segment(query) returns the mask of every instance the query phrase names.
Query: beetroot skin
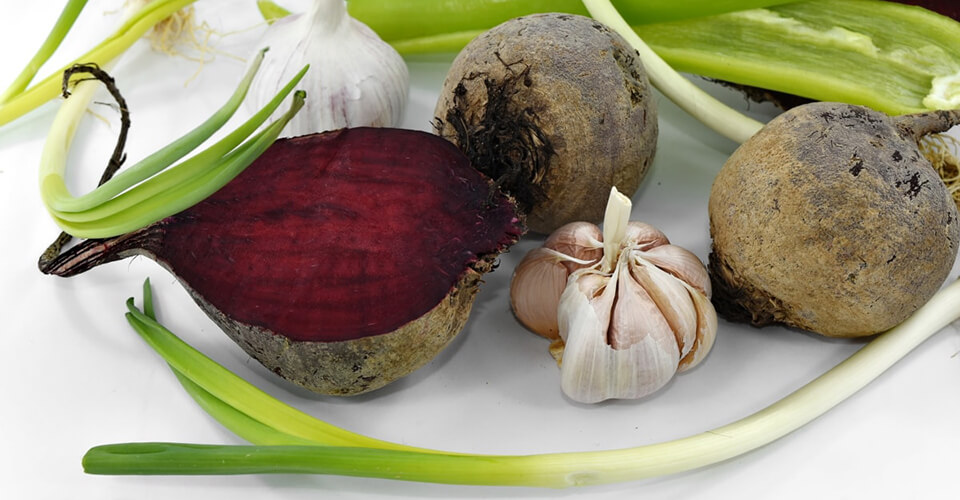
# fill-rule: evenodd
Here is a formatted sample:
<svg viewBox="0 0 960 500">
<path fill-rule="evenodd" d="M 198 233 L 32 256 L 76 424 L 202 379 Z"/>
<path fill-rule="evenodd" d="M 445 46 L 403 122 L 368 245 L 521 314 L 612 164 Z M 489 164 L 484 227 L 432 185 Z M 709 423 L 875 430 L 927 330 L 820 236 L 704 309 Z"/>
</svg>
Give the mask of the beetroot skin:
<svg viewBox="0 0 960 500">
<path fill-rule="evenodd" d="M 138 254 L 147 255 L 175 274 L 201 307 L 244 350 L 278 375 L 313 391 L 326 394 L 356 394 L 376 389 L 418 368 L 437 355 L 464 326 L 482 275 L 491 269 L 498 255 L 517 240 L 524 230 L 512 201 L 491 188 L 490 182 L 449 142 L 427 133 L 397 129 L 359 128 L 279 140 L 245 171 L 218 192 L 193 207 L 133 233 L 105 240 L 87 240 L 62 255 L 49 272 L 67 277 L 111 260 Z"/>
</svg>

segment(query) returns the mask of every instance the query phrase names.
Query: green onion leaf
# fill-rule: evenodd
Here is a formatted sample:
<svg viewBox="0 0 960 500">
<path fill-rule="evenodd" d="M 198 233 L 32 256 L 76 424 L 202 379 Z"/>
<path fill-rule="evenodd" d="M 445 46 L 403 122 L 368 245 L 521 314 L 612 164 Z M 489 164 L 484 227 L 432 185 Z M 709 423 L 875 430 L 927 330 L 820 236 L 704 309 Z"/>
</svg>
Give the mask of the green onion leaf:
<svg viewBox="0 0 960 500">
<path fill-rule="evenodd" d="M 203 151 L 175 166 L 170 166 L 210 137 L 231 117 L 243 99 L 263 56 L 261 51 L 232 96 L 213 116 L 190 132 L 103 184 L 87 195 L 74 198 L 68 191 L 64 178 L 67 154 L 80 119 L 93 91 L 91 82 L 80 83 L 61 108 L 48 135 L 42 156 L 40 176 L 41 196 L 51 215 L 61 228 L 70 235 L 86 238 L 98 238 L 114 236 L 135 230 L 190 207 L 222 187 L 248 166 L 274 142 L 286 124 L 302 106 L 305 95 L 301 92 L 296 92 L 290 110 L 259 133 L 251 136 L 294 88 L 309 68 L 305 67 L 286 84 L 271 101 L 228 135 Z"/>
<path fill-rule="evenodd" d="M 77 63 L 92 63 L 104 67 L 127 49 L 152 27 L 178 10 L 197 0 L 157 0 L 146 4 L 122 24 L 112 35 L 90 50 L 28 89 L 14 96 L 0 106 L 0 126 L 12 121 L 57 96 L 61 87 L 61 76 L 66 69 Z"/>
<path fill-rule="evenodd" d="M 285 404 L 247 382 L 185 343 L 174 334 L 135 307 L 131 298 L 127 303 L 127 320 L 137 332 L 175 371 L 211 396 L 200 395 L 211 407 L 224 408 L 223 403 L 242 414 L 283 434 L 317 444 L 332 446 L 359 446 L 384 449 L 429 451 L 375 439 L 347 431 L 317 419 Z M 216 418 L 238 419 L 234 412 L 212 414 Z"/>
<path fill-rule="evenodd" d="M 258 69 L 262 62 L 266 49 L 262 49 L 257 55 L 235 91 L 224 105 L 206 120 L 191 131 L 142 160 L 120 172 L 108 181 L 89 193 L 78 197 L 64 196 L 49 197 L 45 202 L 50 209 L 60 212 L 81 212 L 101 204 L 132 186 L 152 176 L 170 165 L 198 147 L 224 125 L 240 106 Z M 218 143 L 204 158 L 221 156 L 235 147 L 252 131 L 250 121 L 254 130 L 263 120 L 257 122 L 251 119 L 245 126 Z M 61 162 L 57 164 L 43 163 L 41 174 L 44 183 L 62 182 L 65 164 Z M 50 189 L 50 193 L 64 193 L 66 189 L 65 185 Z M 255 117 L 264 115 L 260 112 Z"/>
<path fill-rule="evenodd" d="M 23 92 L 27 87 L 41 67 L 53 54 L 60 45 L 86 4 L 88 0 L 68 0 L 54 26 L 38 50 L 21 72 L 4 92 L 0 94 L 0 106 L 15 96 Z"/>
<path fill-rule="evenodd" d="M 128 301 L 128 316 L 138 333 L 183 376 L 209 392 L 200 396 L 215 417 L 232 420 L 257 440 L 285 442 L 285 429 L 295 430 L 298 425 L 323 428 L 317 441 L 327 446 L 285 444 L 244 446 L 161 443 L 130 443 L 92 447 L 83 458 L 84 470 L 92 474 L 173 474 L 177 475 L 294 473 L 301 474 L 331 474 L 453 484 L 553 487 L 578 486 L 636 480 L 686 471 L 727 460 L 767 444 L 807 424 L 861 389 L 925 340 L 960 316 L 960 280 L 946 286 L 906 321 L 877 338 L 842 363 L 805 386 L 759 412 L 725 426 L 701 434 L 662 443 L 615 450 L 524 455 L 492 455 L 460 454 L 423 450 L 370 440 L 307 416 L 272 399 L 187 345 Z"/>
</svg>

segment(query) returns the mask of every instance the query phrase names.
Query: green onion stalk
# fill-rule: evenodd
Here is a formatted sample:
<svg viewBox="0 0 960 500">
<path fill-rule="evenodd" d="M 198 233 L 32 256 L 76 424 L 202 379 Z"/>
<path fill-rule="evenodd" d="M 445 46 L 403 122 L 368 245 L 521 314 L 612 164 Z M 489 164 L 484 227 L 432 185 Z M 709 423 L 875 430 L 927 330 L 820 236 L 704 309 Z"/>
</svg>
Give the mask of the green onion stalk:
<svg viewBox="0 0 960 500">
<path fill-rule="evenodd" d="M 280 118 L 257 131 L 306 73 L 306 66 L 281 89 L 273 99 L 225 137 L 190 158 L 176 163 L 203 143 L 223 126 L 239 107 L 263 58 L 264 50 L 259 52 L 234 93 L 221 108 L 205 121 L 172 143 L 122 171 L 87 194 L 75 196 L 67 189 L 65 178 L 68 152 L 80 121 L 97 86 L 95 81 L 80 81 L 59 109 L 48 134 L 42 153 L 39 179 L 41 198 L 50 214 L 65 233 L 79 238 L 102 238 L 124 234 L 186 209 L 213 193 L 236 176 L 274 142 L 284 126 L 303 104 L 304 93 L 295 93 L 291 109 Z"/>
<path fill-rule="evenodd" d="M 152 27 L 177 11 L 197 0 L 157 0 L 147 3 L 133 13 L 110 35 L 93 48 L 40 81 L 28 87 L 43 64 L 51 57 L 73 25 L 76 19 L 86 4 L 86 0 L 68 0 L 54 26 L 41 46 L 24 69 L 0 96 L 0 126 L 9 123 L 59 95 L 61 84 L 61 76 L 67 69 L 75 64 L 94 64 L 104 67 L 119 56 Z"/>
<path fill-rule="evenodd" d="M 812 421 L 860 390 L 933 334 L 960 317 L 960 280 L 948 285 L 903 323 L 883 334 L 831 370 L 777 402 L 745 418 L 701 434 L 662 443 L 602 451 L 517 455 L 470 454 L 420 448 L 374 439 L 338 427 L 305 414 L 266 394 L 182 341 L 157 321 L 153 313 L 152 296 L 148 280 L 144 285 L 144 309 L 138 309 L 131 298 L 127 303 L 127 319 L 135 331 L 165 360 L 188 392 L 209 414 L 252 445 L 208 445 L 158 442 L 113 444 L 94 447 L 83 456 L 83 469 L 90 474 L 119 475 L 213 475 L 290 473 L 301 474 L 329 474 L 451 484 L 522 486 L 558 488 L 630 481 L 691 470 L 727 460 L 770 443 Z"/>
<path fill-rule="evenodd" d="M 60 45 L 86 4 L 87 0 L 69 0 L 63 9 L 54 26 L 38 50 L 25 67 L 17 76 L 7 89 L 0 93 L 0 105 L 7 103 L 11 98 L 23 92 L 42 66 L 52 55 Z"/>
</svg>

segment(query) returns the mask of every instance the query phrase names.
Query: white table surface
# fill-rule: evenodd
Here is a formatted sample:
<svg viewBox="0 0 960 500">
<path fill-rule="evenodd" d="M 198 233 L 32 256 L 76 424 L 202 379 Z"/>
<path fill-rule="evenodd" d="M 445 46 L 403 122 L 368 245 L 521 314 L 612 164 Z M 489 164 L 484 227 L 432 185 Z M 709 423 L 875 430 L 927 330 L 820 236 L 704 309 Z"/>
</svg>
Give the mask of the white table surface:
<svg viewBox="0 0 960 500">
<path fill-rule="evenodd" d="M 681 498 L 685 499 L 956 498 L 960 460 L 960 331 L 950 325 L 861 392 L 801 430 L 747 455 L 697 471 L 631 483 L 557 491 L 521 488 L 465 487 L 324 476 L 156 477 L 102 477 L 83 474 L 79 460 L 86 450 L 98 444 L 134 441 L 164 441 L 239 444 L 243 442 L 210 418 L 189 398 L 164 364 L 127 325 L 123 317 L 125 298 L 139 295 L 143 278 L 152 278 L 161 321 L 187 341 L 254 384 L 294 406 L 350 430 L 408 444 L 468 452 L 501 453 L 596 450 L 652 443 L 702 432 L 746 416 L 798 388 L 855 352 L 864 342 L 830 340 L 777 327 L 758 329 L 721 321 L 716 347 L 699 368 L 677 377 L 666 389 L 647 399 L 586 406 L 571 403 L 560 394 L 557 368 L 547 351 L 547 342 L 520 327 L 509 311 L 508 285 L 513 266 L 541 240 L 528 236 L 501 258 L 501 267 L 487 277 L 465 330 L 444 353 L 418 372 L 375 393 L 348 399 L 315 396 L 282 382 L 246 355 L 209 321 L 172 277 L 153 262 L 143 258 L 111 263 L 69 280 L 39 274 L 35 259 L 57 233 L 38 197 L 37 177 L 40 149 L 58 103 L 54 101 L 0 130 L 0 335 L 4 341 L 0 356 L 0 498 L 144 499 L 159 498 L 253 499 L 348 498 Z M 141 158 L 208 116 L 234 88 L 260 33 L 253 1 L 198 2 L 196 14 L 217 32 L 206 64 L 156 53 L 141 41 L 121 59 L 113 73 L 131 108 L 133 121 L 127 150 L 131 161 Z M 711 180 L 736 145 L 714 134 L 661 98 L 659 151 L 651 173 L 634 199 L 634 217 L 662 228 L 672 240 L 706 259 L 709 249 L 706 204 Z M 4 60 L 0 68 L 0 86 L 5 86 L 28 59 L 52 25 L 60 2 L 21 2 L 0 20 Z M 117 126 L 114 112 L 100 108 L 113 124 L 86 117 L 71 153 L 70 185 L 77 193 L 91 188 L 111 151 Z M 403 127 L 428 130 L 436 97 L 450 57 L 410 60 L 412 85 Z M 116 1 L 91 1 L 63 48 L 41 75 L 85 49 L 117 25 Z M 770 109 L 754 105 L 750 113 L 768 119 Z M 740 96 L 718 92 L 736 106 L 745 106 Z"/>
</svg>

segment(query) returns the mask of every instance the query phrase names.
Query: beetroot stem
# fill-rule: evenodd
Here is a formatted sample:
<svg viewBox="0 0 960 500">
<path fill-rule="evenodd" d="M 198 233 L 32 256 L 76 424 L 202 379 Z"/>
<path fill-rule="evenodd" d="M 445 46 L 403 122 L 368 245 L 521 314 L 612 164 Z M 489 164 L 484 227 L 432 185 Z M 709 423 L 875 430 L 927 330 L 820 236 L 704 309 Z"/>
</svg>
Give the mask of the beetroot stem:
<svg viewBox="0 0 960 500">
<path fill-rule="evenodd" d="M 954 126 L 960 123 L 960 110 L 940 110 L 934 111 L 903 115 L 893 117 L 894 121 L 903 134 L 918 141 L 925 136 L 932 134 L 945 132 Z"/>
<path fill-rule="evenodd" d="M 105 71 L 93 64 L 76 64 L 64 72 L 62 83 L 62 93 L 65 98 L 70 96 L 68 88 L 72 75 L 82 72 L 88 73 L 103 83 L 117 102 L 121 115 L 121 127 L 114 150 L 108 163 L 98 182 L 98 186 L 102 186 L 111 179 L 124 162 L 125 156 L 123 152 L 131 123 L 129 109 L 113 78 Z M 41 270 L 50 265 L 52 260 L 59 255 L 63 247 L 73 239 L 72 235 L 64 231 L 48 247 L 41 256 L 39 260 L 39 266 Z"/>
</svg>

